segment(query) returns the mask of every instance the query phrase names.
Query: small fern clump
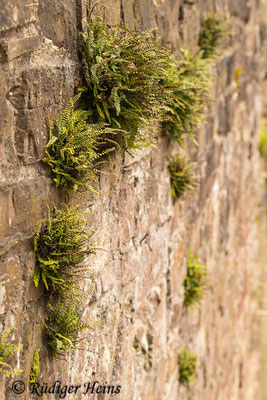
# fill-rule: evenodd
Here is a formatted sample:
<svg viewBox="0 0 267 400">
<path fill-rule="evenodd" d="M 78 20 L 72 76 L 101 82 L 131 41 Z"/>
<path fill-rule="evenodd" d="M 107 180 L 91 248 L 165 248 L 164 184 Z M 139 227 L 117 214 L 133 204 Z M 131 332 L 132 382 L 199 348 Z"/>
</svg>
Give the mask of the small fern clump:
<svg viewBox="0 0 267 400">
<path fill-rule="evenodd" d="M 199 37 L 199 46 L 202 51 L 203 58 L 207 59 L 211 59 L 219 55 L 219 48 L 221 41 L 221 39 L 229 33 L 227 26 L 227 20 L 225 16 L 221 16 L 215 13 L 207 13 L 201 24 L 201 29 Z"/>
<path fill-rule="evenodd" d="M 170 176 L 171 190 L 171 196 L 177 199 L 181 197 L 186 191 L 194 189 L 196 184 L 194 180 L 195 176 L 193 172 L 194 163 L 189 163 L 186 158 L 181 157 L 177 155 L 176 157 L 171 157 L 169 161 L 169 166 L 168 168 Z"/>
<path fill-rule="evenodd" d="M 81 109 L 76 105 L 80 96 L 79 94 L 69 101 L 68 105 L 54 122 L 50 122 L 49 131 L 49 141 L 45 149 L 46 156 L 43 158 L 43 162 L 47 163 L 51 168 L 54 175 L 54 181 L 57 187 L 61 187 L 63 189 L 76 191 L 79 188 L 84 187 L 95 191 L 92 184 L 97 181 L 99 164 L 104 155 L 114 150 L 114 142 L 111 138 L 118 132 L 109 127 L 104 123 L 96 124 L 89 124 L 87 123 L 90 112 Z"/>
<path fill-rule="evenodd" d="M 197 368 L 197 355 L 192 353 L 187 349 L 182 348 L 179 353 L 178 358 L 178 364 L 179 370 L 178 379 L 180 383 L 187 387 L 195 383 L 195 376 Z"/>
<path fill-rule="evenodd" d="M 121 128 L 124 132 L 116 137 L 123 148 L 138 148 L 150 143 L 149 137 L 141 132 L 154 120 L 161 120 L 166 112 L 166 100 L 170 94 L 170 89 L 163 83 L 168 75 L 168 69 L 175 63 L 169 51 L 158 44 L 151 31 L 137 32 L 129 30 L 122 26 L 114 26 L 104 23 L 101 15 L 89 18 L 88 24 L 82 35 L 83 42 L 81 52 L 84 80 L 85 84 L 82 89 L 84 102 L 92 114 L 92 122 L 106 121 L 114 128 Z"/>
<path fill-rule="evenodd" d="M 166 105 L 169 110 L 167 119 L 163 124 L 164 129 L 168 130 L 175 141 L 182 145 L 184 134 L 188 136 L 195 142 L 195 133 L 204 116 L 205 111 L 209 102 L 209 90 L 211 82 L 210 62 L 202 58 L 202 53 L 193 54 L 186 48 L 182 49 L 181 59 L 176 62 L 175 66 L 170 69 L 167 80 L 163 82 L 167 86 L 171 93 L 166 99 Z"/>
<path fill-rule="evenodd" d="M 41 279 L 47 290 L 56 289 L 56 287 L 67 286 L 81 273 L 82 268 L 81 264 L 87 254 L 93 253 L 94 251 L 87 232 L 86 231 L 86 222 L 84 217 L 80 210 L 76 207 L 70 207 L 65 210 L 61 210 L 54 206 L 52 213 L 49 211 L 48 218 L 40 223 L 39 229 L 34 238 L 34 249 L 36 253 L 37 261 L 36 269 L 34 277 L 34 282 L 37 287 Z"/>
<path fill-rule="evenodd" d="M 197 255 L 194 256 L 189 252 L 187 256 L 187 271 L 186 276 L 184 280 L 184 304 L 189 307 L 200 303 L 201 299 L 202 301 L 204 291 L 207 286 L 207 268 L 206 264 L 200 263 Z"/>
<path fill-rule="evenodd" d="M 40 349 L 36 349 L 33 356 L 33 359 L 30 372 L 30 383 L 32 383 L 36 381 L 36 379 L 40 374 L 40 364 L 39 353 Z"/>
<path fill-rule="evenodd" d="M 265 120 L 263 124 L 260 127 L 259 147 L 259 150 L 261 157 L 266 158 L 267 158 L 267 121 Z"/>
<path fill-rule="evenodd" d="M 20 374 L 23 371 L 20 369 L 15 371 L 10 365 L 10 361 L 14 354 L 21 349 L 22 345 L 20 344 L 15 345 L 11 343 L 8 343 L 8 339 L 11 335 L 15 328 L 4 329 L 3 331 L 0 335 L 0 376 L 6 377 L 13 376 Z"/>
<path fill-rule="evenodd" d="M 63 353 L 69 350 L 77 348 L 78 341 L 78 336 L 81 331 L 86 328 L 90 328 L 92 324 L 86 324 L 81 321 L 81 317 L 82 310 L 86 297 L 82 294 L 75 293 L 75 289 L 72 287 L 68 292 L 64 291 L 59 297 L 54 305 L 49 304 L 50 313 L 45 325 L 47 342 L 50 348 L 56 353 Z"/>
</svg>

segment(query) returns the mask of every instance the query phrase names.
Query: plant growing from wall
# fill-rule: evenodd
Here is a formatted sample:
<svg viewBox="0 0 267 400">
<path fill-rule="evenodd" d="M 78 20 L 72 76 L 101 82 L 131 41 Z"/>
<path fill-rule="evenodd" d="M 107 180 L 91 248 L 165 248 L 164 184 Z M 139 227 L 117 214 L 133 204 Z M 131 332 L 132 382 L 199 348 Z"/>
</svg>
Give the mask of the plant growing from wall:
<svg viewBox="0 0 267 400">
<path fill-rule="evenodd" d="M 166 112 L 166 100 L 170 94 L 170 89 L 163 83 L 168 77 L 168 71 L 175 62 L 168 50 L 158 44 L 151 31 L 137 32 L 129 30 L 122 26 L 109 25 L 103 22 L 102 16 L 98 14 L 94 18 L 90 16 L 87 26 L 82 34 L 82 41 L 81 56 L 85 86 L 82 88 L 84 103 L 92 114 L 92 122 L 106 121 L 114 128 L 123 128 L 123 134 L 115 136 L 123 148 L 138 148 L 150 143 L 150 137 L 141 130 L 148 127 L 152 120 L 161 120 Z"/>
<path fill-rule="evenodd" d="M 165 100 L 165 104 L 169 110 L 168 117 L 163 123 L 163 127 L 170 132 L 172 139 L 182 145 L 184 134 L 190 137 L 196 144 L 195 135 L 196 131 L 204 117 L 204 113 L 210 100 L 209 93 L 209 89 L 212 83 L 210 67 L 210 61 L 203 58 L 201 52 L 193 54 L 185 47 L 182 51 L 181 57 L 169 71 L 168 78 L 164 81 L 171 93 Z"/>
<path fill-rule="evenodd" d="M 188 349 L 181 348 L 181 349 L 178 356 L 178 365 L 179 369 L 178 378 L 179 382 L 185 386 L 188 387 L 193 384 L 194 384 L 195 380 L 195 376 L 197 368 L 197 356 L 196 354 L 192 354 Z"/>
<path fill-rule="evenodd" d="M 72 207 L 61 210 L 54 206 L 52 212 L 49 211 L 48 218 L 40 222 L 38 231 L 34 238 L 34 249 L 36 253 L 37 263 L 34 278 L 35 287 L 39 285 L 40 280 L 42 280 L 47 290 L 55 290 L 59 287 L 68 287 L 74 279 L 81 273 L 82 269 L 81 265 L 86 255 L 91 254 L 94 252 L 90 239 L 89 234 L 86 230 L 86 222 L 83 213 L 76 207 Z"/>
<path fill-rule="evenodd" d="M 103 157 L 114 150 L 114 140 L 112 139 L 119 131 L 108 127 L 105 123 L 93 124 L 87 123 L 90 112 L 82 109 L 76 106 L 80 96 L 79 94 L 72 99 L 54 122 L 49 122 L 49 141 L 45 149 L 45 156 L 42 161 L 46 163 L 51 167 L 56 185 L 62 189 L 72 190 L 75 191 L 79 188 L 84 187 L 96 191 L 92 184 L 98 181 L 98 167 Z"/>
<path fill-rule="evenodd" d="M 193 172 L 194 167 L 195 163 L 189 163 L 185 157 L 181 157 L 177 155 L 169 159 L 169 164 L 168 168 L 170 176 L 171 188 L 171 193 L 172 197 L 177 199 L 183 196 L 184 193 L 189 190 L 193 190 L 196 186 L 195 181 L 195 176 Z"/>
<path fill-rule="evenodd" d="M 40 374 L 40 364 L 39 353 L 40 349 L 36 349 L 34 353 L 31 367 L 30 374 L 30 383 L 34 383 Z"/>
<path fill-rule="evenodd" d="M 222 38 L 229 34 L 229 30 L 227 27 L 227 20 L 225 16 L 221 16 L 215 13 L 207 13 L 204 18 L 201 25 L 201 29 L 199 37 L 199 46 L 202 51 L 202 56 L 206 59 L 210 59 L 216 57 L 219 53 L 219 49 Z"/>
<path fill-rule="evenodd" d="M 63 353 L 69 350 L 76 348 L 78 343 L 79 343 L 78 336 L 81 331 L 86 328 L 90 328 L 93 324 L 88 324 L 81 321 L 81 315 L 86 297 L 83 293 L 77 291 L 73 285 L 68 291 L 61 292 L 54 305 L 49 304 L 50 313 L 45 325 L 46 330 L 45 334 L 48 345 L 54 353 Z"/>
<path fill-rule="evenodd" d="M 187 257 L 187 270 L 186 275 L 184 281 L 184 304 L 189 307 L 199 304 L 203 297 L 204 290 L 207 286 L 207 265 L 200 263 L 197 255 L 192 255 L 191 252 L 188 252 Z"/>
<path fill-rule="evenodd" d="M 10 343 L 9 342 L 12 332 L 16 329 L 14 328 L 10 328 L 2 331 L 0 335 L 0 379 L 2 374 L 3 378 L 4 377 L 14 376 L 19 374 L 24 370 L 18 369 L 20 370 L 15 370 L 11 367 L 10 362 L 14 354 L 21 349 L 22 345 L 23 344 L 17 344 L 17 345 Z"/>
<path fill-rule="evenodd" d="M 263 157 L 267 158 L 267 120 L 265 120 L 260 127 L 259 147 L 259 151 L 262 158 Z"/>
<path fill-rule="evenodd" d="M 54 206 L 47 219 L 40 222 L 37 233 L 34 238 L 34 248 L 36 253 L 37 261 L 36 269 L 34 277 L 34 282 L 37 287 L 42 279 L 46 288 L 50 293 L 48 308 L 48 318 L 45 324 L 45 334 L 48 345 L 55 353 L 62 353 L 67 350 L 75 348 L 78 342 L 78 335 L 82 329 L 92 326 L 82 322 L 80 317 L 84 303 L 90 293 L 85 294 L 78 286 L 77 278 L 83 277 L 86 269 L 82 264 L 86 256 L 93 253 L 95 249 L 92 244 L 91 237 L 92 231 L 88 231 L 86 224 L 84 213 L 76 207 L 69 207 L 61 210 Z M 33 379 L 38 370 L 39 354 L 35 352 L 31 374 Z"/>
</svg>

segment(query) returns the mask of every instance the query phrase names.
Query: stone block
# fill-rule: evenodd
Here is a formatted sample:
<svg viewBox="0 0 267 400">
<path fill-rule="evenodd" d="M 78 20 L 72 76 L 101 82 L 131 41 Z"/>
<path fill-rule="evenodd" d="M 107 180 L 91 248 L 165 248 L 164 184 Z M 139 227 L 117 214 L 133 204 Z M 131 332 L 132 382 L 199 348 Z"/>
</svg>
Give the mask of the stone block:
<svg viewBox="0 0 267 400">
<path fill-rule="evenodd" d="M 39 0 L 39 11 L 38 9 L 41 30 L 43 35 L 47 38 L 53 41 L 54 44 L 59 47 L 64 47 L 71 51 L 76 51 L 77 22 L 76 19 L 76 3 L 72 0 L 60 0 L 56 1 L 50 0 Z"/>
<path fill-rule="evenodd" d="M 9 61 L 22 55 L 26 53 L 28 53 L 38 49 L 40 45 L 39 37 L 37 36 L 30 36 L 28 37 L 16 39 L 12 39 L 8 41 L 1 41 L 0 43 L 0 47 L 1 57 L 3 61 Z"/>
<path fill-rule="evenodd" d="M 1 188 L 0 189 L 0 240 L 4 239 L 9 233 L 10 231 L 11 222 L 12 204 L 11 192 L 9 188 L 7 187 L 3 187 Z"/>
<path fill-rule="evenodd" d="M 246 22 L 248 22 L 250 14 L 251 8 L 251 2 L 248 0 L 236 0 L 234 1 L 229 1 L 229 10 L 232 15 L 237 16 L 240 18 L 241 18 Z"/>
<path fill-rule="evenodd" d="M 0 32 L 5 31 L 9 29 L 24 25 L 29 22 L 32 22 L 36 20 L 37 13 L 38 1 L 24 0 L 1 0 L 0 21 Z"/>
</svg>

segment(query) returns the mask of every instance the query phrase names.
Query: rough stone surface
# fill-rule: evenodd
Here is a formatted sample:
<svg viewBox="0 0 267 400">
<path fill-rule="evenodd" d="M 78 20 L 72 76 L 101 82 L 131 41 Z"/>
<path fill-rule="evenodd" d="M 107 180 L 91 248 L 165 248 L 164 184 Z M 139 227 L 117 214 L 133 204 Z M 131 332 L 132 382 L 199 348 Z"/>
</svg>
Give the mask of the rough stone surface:
<svg viewBox="0 0 267 400">
<path fill-rule="evenodd" d="M 260 41 L 256 15 L 256 1 L 208 0 L 106 0 L 105 14 L 108 21 L 125 23 L 128 27 L 141 30 L 157 26 L 162 42 L 178 55 L 180 47 L 185 44 L 196 50 L 201 17 L 207 10 L 232 15 L 233 36 L 214 68 L 215 81 L 212 91 L 215 102 L 210 105 L 206 124 L 199 129 L 199 148 L 188 143 L 185 150 L 198 164 L 199 188 L 175 204 L 170 197 L 170 186 L 167 168 L 169 155 L 177 151 L 169 141 L 159 133 L 157 146 L 123 160 L 117 157 L 112 173 L 101 174 L 99 197 L 76 197 L 71 201 L 91 210 L 90 222 L 96 229 L 95 237 L 101 250 L 87 260 L 95 282 L 94 292 L 84 311 L 84 320 L 88 322 L 99 321 L 89 332 L 89 349 L 83 347 L 64 358 L 52 358 L 42 338 L 42 330 L 46 309 L 42 288 L 35 288 L 32 280 L 35 266 L 32 238 L 36 223 L 47 215 L 47 205 L 63 201 L 54 186 L 48 169 L 40 162 L 47 139 L 46 117 L 54 118 L 74 92 L 75 80 L 80 75 L 77 51 L 77 35 L 88 8 L 87 0 L 60 0 L 38 1 L 11 0 L 3 2 L 0 17 L 1 64 L 0 69 L 0 257 L 0 329 L 15 326 L 14 342 L 22 342 L 23 346 L 14 359 L 14 366 L 25 369 L 21 377 L 27 383 L 34 350 L 40 348 L 41 374 L 37 381 L 52 383 L 58 378 L 65 384 L 80 384 L 96 381 L 122 386 L 119 395 L 91 395 L 93 399 L 149 400 L 213 400 L 256 399 L 257 379 L 256 372 L 257 358 L 251 341 L 253 272 L 255 199 L 257 194 L 257 143 L 258 103 L 257 56 Z M 209 287 L 200 308 L 187 311 L 183 306 L 183 281 L 186 270 L 186 253 L 190 247 L 208 265 Z M 189 391 L 179 385 L 177 358 L 181 345 L 198 354 L 199 367 L 195 386 Z M 10 390 L 14 378 L 0 380 L 1 399 L 11 400 L 19 398 Z M 233 74 L 240 67 L 242 71 L 239 90 Z M 19 399 L 36 398 L 27 391 Z M 80 393 L 65 398 L 85 399 Z M 86 280 L 83 287 L 90 288 Z M 47 395 L 43 399 L 57 398 Z"/>
</svg>

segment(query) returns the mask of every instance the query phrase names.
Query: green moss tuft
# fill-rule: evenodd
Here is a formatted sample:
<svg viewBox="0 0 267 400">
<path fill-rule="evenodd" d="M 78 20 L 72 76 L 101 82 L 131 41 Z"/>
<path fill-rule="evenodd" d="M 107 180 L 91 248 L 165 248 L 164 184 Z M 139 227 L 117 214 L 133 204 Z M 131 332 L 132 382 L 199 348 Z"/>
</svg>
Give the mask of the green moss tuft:
<svg viewBox="0 0 267 400">
<path fill-rule="evenodd" d="M 221 16 L 215 13 L 207 13 L 204 18 L 201 25 L 201 29 L 199 39 L 199 46 L 203 53 L 203 58 L 208 59 L 216 58 L 219 53 L 219 49 L 221 42 L 222 38 L 229 34 L 229 31 L 227 27 L 227 20 L 225 16 Z"/>
<path fill-rule="evenodd" d="M 5 329 L 0 335 L 0 376 L 6 377 L 13 376 L 20 374 L 23 370 L 20 369 L 15 371 L 10 365 L 10 361 L 15 353 L 21 349 L 22 345 L 23 344 L 19 344 L 15 345 L 11 343 L 8 343 L 8 340 L 10 340 L 10 337 L 15 328 L 8 328 L 10 329 Z"/>
<path fill-rule="evenodd" d="M 34 249 L 36 253 L 37 263 L 34 278 L 35 287 L 39 285 L 40 280 L 42 280 L 47 290 L 54 290 L 57 288 L 67 286 L 81 273 L 82 269 L 81 265 L 86 255 L 94 252 L 92 244 L 86 231 L 86 223 L 85 218 L 81 211 L 76 207 L 72 207 L 61 210 L 54 206 L 52 211 L 46 220 L 40 222 L 39 228 L 34 238 Z"/>
<path fill-rule="evenodd" d="M 207 266 L 199 262 L 197 254 L 193 256 L 190 252 L 188 252 L 187 259 L 187 271 L 186 276 L 184 280 L 184 304 L 189 307 L 199 304 L 203 297 L 204 290 L 207 286 Z"/>
<path fill-rule="evenodd" d="M 194 189 L 196 185 L 195 180 L 195 176 L 193 171 L 195 164 L 193 163 L 188 163 L 187 159 L 183 157 L 178 156 L 169 158 L 169 166 L 168 168 L 170 176 L 171 188 L 171 196 L 177 199 L 183 196 L 186 191 Z"/>
<path fill-rule="evenodd" d="M 188 349 L 181 348 L 178 357 L 179 374 L 178 377 L 180 383 L 187 387 L 194 384 L 195 382 L 195 376 L 197 368 L 197 356 L 196 354 L 192 354 Z"/>
<path fill-rule="evenodd" d="M 30 372 L 30 383 L 32 383 L 36 381 L 36 379 L 40 374 L 40 364 L 39 353 L 40 349 L 36 349 L 33 356 L 33 359 Z"/>
</svg>

